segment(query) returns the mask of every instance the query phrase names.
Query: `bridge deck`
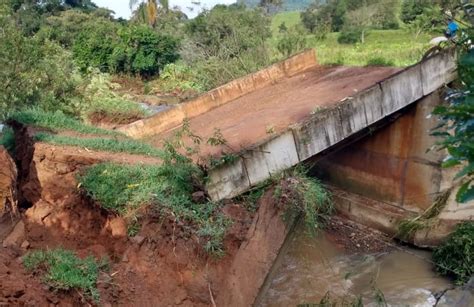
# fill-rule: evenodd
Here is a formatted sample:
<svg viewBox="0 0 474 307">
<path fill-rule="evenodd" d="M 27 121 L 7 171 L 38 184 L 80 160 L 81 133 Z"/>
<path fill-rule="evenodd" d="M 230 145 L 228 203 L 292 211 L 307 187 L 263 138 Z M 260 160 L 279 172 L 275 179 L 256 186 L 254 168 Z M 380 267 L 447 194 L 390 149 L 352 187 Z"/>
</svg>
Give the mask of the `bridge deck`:
<svg viewBox="0 0 474 307">
<path fill-rule="evenodd" d="M 292 124 L 300 122 L 309 116 L 311 112 L 319 108 L 333 104 L 384 79 L 400 70 L 396 68 L 374 67 L 324 67 L 318 66 L 292 77 L 281 80 L 275 84 L 262 88 L 196 117 L 190 120 L 191 131 L 204 138 L 211 136 L 215 128 L 219 128 L 230 147 L 236 152 L 257 143 L 262 140 L 269 137 L 269 133 L 277 133 L 282 131 Z M 170 136 L 177 127 L 146 139 L 155 146 L 161 146 L 162 140 Z M 202 155 L 219 153 L 221 149 L 205 146 L 200 149 Z"/>
</svg>

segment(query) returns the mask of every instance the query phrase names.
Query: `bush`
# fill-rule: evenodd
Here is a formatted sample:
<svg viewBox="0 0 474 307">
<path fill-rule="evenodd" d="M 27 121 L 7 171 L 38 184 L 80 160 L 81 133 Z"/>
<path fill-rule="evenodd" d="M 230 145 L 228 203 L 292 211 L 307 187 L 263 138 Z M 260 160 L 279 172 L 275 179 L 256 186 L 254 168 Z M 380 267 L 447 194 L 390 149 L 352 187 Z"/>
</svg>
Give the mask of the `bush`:
<svg viewBox="0 0 474 307">
<path fill-rule="evenodd" d="M 77 101 L 78 87 L 83 80 L 72 60 L 71 54 L 52 42 L 42 42 L 37 39 L 23 36 L 15 27 L 10 19 L 0 19 L 0 62 L 0 83 L 2 87 L 0 94 L 0 119 L 7 118 L 9 112 L 25 107 L 38 106 L 46 110 L 62 110 L 69 113 L 73 112 L 72 105 Z"/>
<path fill-rule="evenodd" d="M 474 222 L 466 222 L 459 225 L 456 229 L 447 239 L 443 244 L 436 248 L 433 254 L 433 258 L 437 269 L 441 274 L 451 276 L 455 278 L 457 284 L 462 284 L 468 281 L 470 277 L 474 275 Z"/>
<path fill-rule="evenodd" d="M 340 33 L 337 39 L 338 43 L 343 44 L 353 44 L 361 42 L 361 38 L 363 30 L 359 28 L 344 28 Z"/>
<path fill-rule="evenodd" d="M 104 72 L 110 71 L 111 67 L 109 66 L 110 58 L 113 53 L 115 48 L 120 45 L 120 40 L 118 33 L 119 26 L 111 21 L 106 23 L 96 23 L 93 28 L 85 28 L 79 33 L 77 39 L 75 40 L 72 48 L 75 60 L 83 72 L 86 72 L 89 67 L 95 67 Z"/>
<path fill-rule="evenodd" d="M 42 251 L 40 250 L 32 252 L 26 255 L 23 260 L 23 264 L 28 271 L 38 270 L 42 276 L 43 281 L 55 290 L 66 291 L 73 289 L 77 289 L 83 291 L 88 297 L 93 299 L 97 303 L 100 299 L 100 294 L 97 288 L 98 273 L 107 267 L 107 261 L 98 262 L 91 256 L 84 259 L 79 258 L 71 251 L 59 248 L 57 249 Z"/>
<path fill-rule="evenodd" d="M 187 91 L 193 91 L 197 93 L 203 92 L 204 90 L 203 86 L 199 82 L 199 80 L 195 70 L 183 63 L 172 63 L 167 65 L 166 65 L 160 75 L 159 82 L 161 90 L 167 92 L 172 92 L 177 90 L 182 92 Z"/>
<path fill-rule="evenodd" d="M 306 34 L 304 30 L 300 27 L 293 27 L 281 35 L 278 41 L 277 46 L 278 51 L 284 56 L 288 57 L 297 52 L 303 50 L 306 46 Z"/>
<path fill-rule="evenodd" d="M 110 59 L 109 63 L 112 71 L 117 72 L 123 72 L 133 74 L 138 74 L 145 77 L 157 74 L 166 64 L 174 62 L 179 58 L 178 49 L 178 41 L 173 37 L 165 35 L 161 35 L 146 26 L 131 26 L 133 27 L 123 28 L 120 32 L 120 44 L 116 46 Z"/>
</svg>

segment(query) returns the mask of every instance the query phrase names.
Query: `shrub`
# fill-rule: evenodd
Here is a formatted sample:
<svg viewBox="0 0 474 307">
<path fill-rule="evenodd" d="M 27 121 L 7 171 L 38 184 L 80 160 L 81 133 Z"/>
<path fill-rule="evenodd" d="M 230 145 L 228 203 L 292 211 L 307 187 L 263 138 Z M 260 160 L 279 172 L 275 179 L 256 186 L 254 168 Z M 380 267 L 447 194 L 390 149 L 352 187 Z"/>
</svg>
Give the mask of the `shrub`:
<svg viewBox="0 0 474 307">
<path fill-rule="evenodd" d="M 73 289 L 77 289 L 84 292 L 90 298 L 99 303 L 100 295 L 97 287 L 98 273 L 107 267 L 107 261 L 98 262 L 91 256 L 84 259 L 80 259 L 71 251 L 59 248 L 45 251 L 40 250 L 29 253 L 24 257 L 23 262 L 26 269 L 30 271 L 38 270 L 42 276 L 43 281 L 55 290 L 66 291 Z"/>
<path fill-rule="evenodd" d="M 174 62 L 179 58 L 178 49 L 178 41 L 173 37 L 165 35 L 160 35 L 148 27 L 144 26 L 131 26 L 133 27 L 124 28 L 119 32 L 120 38 L 120 42 L 110 54 L 109 61 L 108 61 L 112 72 L 122 72 L 140 75 L 146 77 L 157 74 L 166 64 Z"/>
<path fill-rule="evenodd" d="M 176 90 L 181 91 L 193 91 L 197 93 L 203 92 L 204 90 L 203 86 L 199 82 L 198 77 L 195 70 L 194 70 L 189 66 L 183 63 L 173 63 L 166 65 L 160 75 L 159 82 L 161 90 L 167 92 L 172 92 Z"/>
<path fill-rule="evenodd" d="M 82 30 L 78 35 L 77 39 L 75 40 L 72 48 L 75 60 L 83 72 L 86 72 L 89 67 L 95 67 L 104 72 L 110 71 L 112 67 L 109 67 L 110 58 L 115 49 L 120 43 L 119 37 L 117 33 L 119 28 L 117 24 L 111 22 L 109 23 L 96 23 L 93 28 L 87 28 Z"/>
<path fill-rule="evenodd" d="M 277 44 L 277 48 L 280 53 L 285 56 L 288 57 L 297 52 L 303 50 L 306 46 L 306 34 L 304 30 L 300 27 L 293 27 L 284 33 L 283 33 Z"/>
<path fill-rule="evenodd" d="M 47 110 L 62 110 L 66 112 L 72 112 L 71 106 L 77 100 L 78 92 L 78 87 L 83 81 L 73 62 L 71 54 L 52 42 L 40 42 L 37 38 L 24 37 L 15 27 L 11 20 L 0 18 L 0 64 L 1 69 L 0 76 L 0 83 L 2 87 L 0 94 L 0 119 L 7 118 L 9 112 L 25 107 L 38 106 Z"/>
<path fill-rule="evenodd" d="M 353 44 L 361 42 L 362 32 L 363 30 L 359 28 L 353 27 L 349 28 L 344 28 L 340 33 L 337 39 L 338 43 L 343 44 Z"/>
<path fill-rule="evenodd" d="M 462 284 L 468 281 L 470 277 L 474 275 L 474 222 L 466 222 L 459 225 L 456 229 L 447 239 L 443 244 L 436 248 L 433 254 L 433 259 L 436 265 L 437 270 L 442 274 L 454 277 L 457 284 Z"/>
</svg>

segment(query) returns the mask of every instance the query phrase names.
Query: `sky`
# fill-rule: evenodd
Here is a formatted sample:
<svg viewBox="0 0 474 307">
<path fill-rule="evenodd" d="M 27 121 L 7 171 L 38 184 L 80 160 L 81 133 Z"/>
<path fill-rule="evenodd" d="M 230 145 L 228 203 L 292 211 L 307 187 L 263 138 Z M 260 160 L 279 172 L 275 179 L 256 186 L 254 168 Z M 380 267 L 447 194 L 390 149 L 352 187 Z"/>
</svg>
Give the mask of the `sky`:
<svg viewBox="0 0 474 307">
<path fill-rule="evenodd" d="M 131 13 L 129 6 L 129 0 L 94 0 L 92 1 L 101 7 L 105 7 L 112 10 L 116 13 L 115 16 L 116 18 L 121 17 L 127 19 L 130 17 Z M 193 6 L 191 2 L 196 2 L 193 0 L 169 0 L 170 7 L 179 6 L 184 13 L 186 13 L 189 18 L 193 18 L 199 13 L 200 9 L 195 9 L 191 11 L 187 8 Z M 202 0 L 198 2 L 200 2 L 202 7 L 210 9 L 217 4 L 230 4 L 236 2 L 235 0 Z"/>
</svg>

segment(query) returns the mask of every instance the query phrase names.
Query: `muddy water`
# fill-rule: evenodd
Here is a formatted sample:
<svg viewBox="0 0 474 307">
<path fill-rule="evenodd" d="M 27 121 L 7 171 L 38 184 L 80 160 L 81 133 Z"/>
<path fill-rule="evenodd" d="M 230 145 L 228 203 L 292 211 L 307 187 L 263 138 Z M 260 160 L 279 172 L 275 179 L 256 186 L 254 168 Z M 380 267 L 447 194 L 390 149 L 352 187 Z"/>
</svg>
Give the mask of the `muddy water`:
<svg viewBox="0 0 474 307">
<path fill-rule="evenodd" d="M 351 301 L 356 297 L 361 297 L 366 306 L 377 306 L 377 292 L 382 293 L 387 303 L 392 306 L 434 306 L 436 302 L 434 294 L 451 286 L 449 281 L 436 275 L 430 262 L 424 259 L 430 259 L 430 253 L 404 247 L 400 250 L 396 249 L 390 252 L 365 254 L 349 252 L 331 242 L 327 234 L 322 234 L 315 238 L 307 237 L 302 229 L 297 229 L 287 245 L 261 295 L 259 306 L 294 306 L 305 303 L 310 304 L 319 303 L 326 293 L 330 293 L 331 299 Z"/>
</svg>

